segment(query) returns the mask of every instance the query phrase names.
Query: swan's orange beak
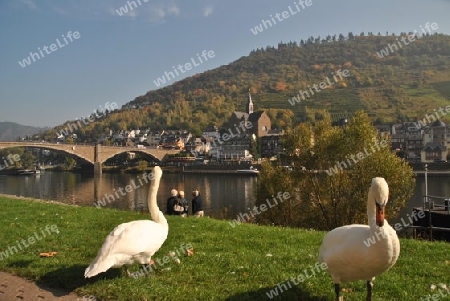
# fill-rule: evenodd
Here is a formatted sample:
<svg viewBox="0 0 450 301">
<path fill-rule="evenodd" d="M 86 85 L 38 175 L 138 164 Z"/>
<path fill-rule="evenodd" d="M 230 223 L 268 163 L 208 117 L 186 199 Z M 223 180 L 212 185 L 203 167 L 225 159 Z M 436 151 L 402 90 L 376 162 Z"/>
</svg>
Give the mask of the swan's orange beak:
<svg viewBox="0 0 450 301">
<path fill-rule="evenodd" d="M 379 227 L 383 227 L 384 223 L 385 215 L 385 210 L 384 205 L 382 208 L 377 202 L 376 204 L 376 223 Z"/>
</svg>

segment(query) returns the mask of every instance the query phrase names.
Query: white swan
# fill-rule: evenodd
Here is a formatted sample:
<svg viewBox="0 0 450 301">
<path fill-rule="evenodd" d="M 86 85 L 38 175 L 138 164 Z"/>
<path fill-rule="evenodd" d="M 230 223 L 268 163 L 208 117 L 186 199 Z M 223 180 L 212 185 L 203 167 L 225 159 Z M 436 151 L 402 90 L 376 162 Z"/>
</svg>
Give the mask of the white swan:
<svg viewBox="0 0 450 301">
<path fill-rule="evenodd" d="M 361 280 L 367 280 L 367 301 L 371 300 L 373 281 L 376 277 L 391 268 L 396 262 L 400 252 L 400 245 L 399 240 L 395 231 L 384 219 L 384 210 L 388 200 L 389 190 L 388 185 L 384 178 L 377 177 L 372 179 L 372 183 L 368 195 L 367 207 L 368 221 L 369 226 L 356 224 L 339 227 L 329 232 L 325 237 L 320 248 L 319 253 L 318 261 L 327 264 L 329 273 L 335 285 L 336 300 L 343 300 L 340 296 L 340 283 Z"/>
<path fill-rule="evenodd" d="M 119 267 L 137 262 L 143 265 L 149 264 L 151 258 L 154 253 L 158 251 L 166 239 L 168 234 L 168 224 L 163 214 L 159 209 L 157 203 L 157 193 L 162 173 L 161 167 L 157 166 L 154 169 L 154 178 L 150 185 L 148 199 L 148 206 L 152 220 L 139 220 L 121 224 L 114 229 L 106 238 L 96 257 L 86 269 L 84 274 L 86 278 L 92 277 L 113 267 Z"/>
</svg>

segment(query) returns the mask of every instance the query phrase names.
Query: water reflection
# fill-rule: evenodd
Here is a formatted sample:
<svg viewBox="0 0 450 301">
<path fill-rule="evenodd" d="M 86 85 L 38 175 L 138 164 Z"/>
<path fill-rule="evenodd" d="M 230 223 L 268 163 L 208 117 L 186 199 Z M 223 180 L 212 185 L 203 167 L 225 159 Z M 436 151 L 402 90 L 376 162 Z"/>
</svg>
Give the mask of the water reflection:
<svg viewBox="0 0 450 301">
<path fill-rule="evenodd" d="M 433 196 L 446 197 L 450 198 L 450 177 L 436 176 L 428 176 L 428 194 Z M 412 212 L 413 207 L 419 207 L 423 206 L 423 197 L 425 194 L 425 177 L 422 175 L 416 177 L 416 187 L 413 195 L 410 200 L 402 211 L 401 216 L 405 215 Z"/>
<path fill-rule="evenodd" d="M 105 173 L 98 175 L 77 174 L 68 172 L 51 172 L 47 171 L 37 176 L 0 176 L 0 193 L 57 201 L 65 203 L 86 206 L 92 206 L 99 201 L 106 201 L 106 207 L 115 208 L 123 210 L 147 210 L 146 202 L 148 193 L 149 183 L 145 183 L 142 174 L 113 174 Z M 184 190 L 187 200 L 191 202 L 191 192 L 194 188 L 198 188 L 203 196 L 205 210 L 207 215 L 226 218 L 235 218 L 237 214 L 248 211 L 253 206 L 256 196 L 257 177 L 242 175 L 189 175 L 164 173 L 158 193 L 158 204 L 165 213 L 166 207 L 166 201 L 170 194 L 170 189 Z M 432 177 L 428 176 L 428 190 L 430 195 L 450 197 L 450 177 Z M 414 195 L 403 210 L 401 216 L 411 213 L 413 207 L 422 205 L 422 197 L 425 193 L 425 182 L 423 176 L 418 176 Z"/>
<path fill-rule="evenodd" d="M 94 207 L 94 203 L 100 206 L 105 202 L 107 207 L 125 210 L 147 210 L 146 203 L 150 182 L 143 179 L 143 174 L 114 174 L 104 173 L 100 175 L 89 175 L 66 172 L 55 172 L 47 171 L 37 176 L 0 176 L 0 193 L 28 197 L 58 201 L 63 203 Z M 170 194 L 170 189 L 184 190 L 187 200 L 191 202 L 191 191 L 197 187 L 203 196 L 204 208 L 208 215 L 218 216 L 225 206 L 227 209 L 224 217 L 234 217 L 239 213 L 247 210 L 254 203 L 257 179 L 256 177 L 235 175 L 189 175 L 164 173 L 161 182 L 158 194 L 158 205 L 164 212 L 166 208 L 166 201 Z"/>
</svg>

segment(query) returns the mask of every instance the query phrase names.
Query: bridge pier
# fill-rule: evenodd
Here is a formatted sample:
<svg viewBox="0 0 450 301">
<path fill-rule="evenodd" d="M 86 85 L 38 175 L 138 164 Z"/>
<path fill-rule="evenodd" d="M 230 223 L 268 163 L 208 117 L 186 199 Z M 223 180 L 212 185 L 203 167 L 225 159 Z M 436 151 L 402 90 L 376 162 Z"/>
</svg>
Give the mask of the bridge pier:
<svg viewBox="0 0 450 301">
<path fill-rule="evenodd" d="M 102 172 L 102 164 L 99 162 L 95 162 L 94 165 L 94 174 L 101 174 Z"/>
<path fill-rule="evenodd" d="M 101 145 L 100 144 L 96 144 L 94 150 L 94 174 L 101 174 L 102 172 L 102 164 L 99 159 L 99 155 L 101 147 Z"/>
</svg>

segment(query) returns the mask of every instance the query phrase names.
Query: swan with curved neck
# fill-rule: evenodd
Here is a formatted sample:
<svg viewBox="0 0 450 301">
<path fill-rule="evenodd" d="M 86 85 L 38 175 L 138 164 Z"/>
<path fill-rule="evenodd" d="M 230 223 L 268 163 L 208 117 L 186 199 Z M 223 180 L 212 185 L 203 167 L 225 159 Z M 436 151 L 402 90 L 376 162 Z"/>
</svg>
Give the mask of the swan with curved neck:
<svg viewBox="0 0 450 301">
<path fill-rule="evenodd" d="M 153 173 L 154 178 L 150 185 L 147 202 L 152 220 L 139 220 L 121 224 L 116 227 L 106 238 L 96 257 L 86 269 L 84 274 L 86 278 L 92 277 L 113 267 L 120 267 L 124 265 L 130 265 L 136 262 L 140 264 L 145 265 L 149 263 L 151 258 L 160 248 L 166 239 L 168 234 L 168 224 L 163 214 L 159 209 L 157 203 L 157 193 L 162 173 L 161 167 L 155 166 Z"/>
<path fill-rule="evenodd" d="M 340 296 L 340 283 L 361 280 L 367 280 L 367 301 L 371 301 L 373 282 L 375 277 L 390 269 L 396 262 L 400 253 L 400 245 L 399 240 L 395 231 L 388 223 L 385 219 L 385 207 L 388 201 L 389 191 L 388 185 L 384 178 L 377 177 L 372 179 L 372 183 L 369 189 L 367 204 L 368 225 L 353 224 L 337 228 L 329 232 L 325 237 L 320 248 L 318 258 L 319 262 L 326 263 L 328 267 L 328 272 L 332 278 L 335 286 L 336 300 L 344 300 Z"/>
</svg>

